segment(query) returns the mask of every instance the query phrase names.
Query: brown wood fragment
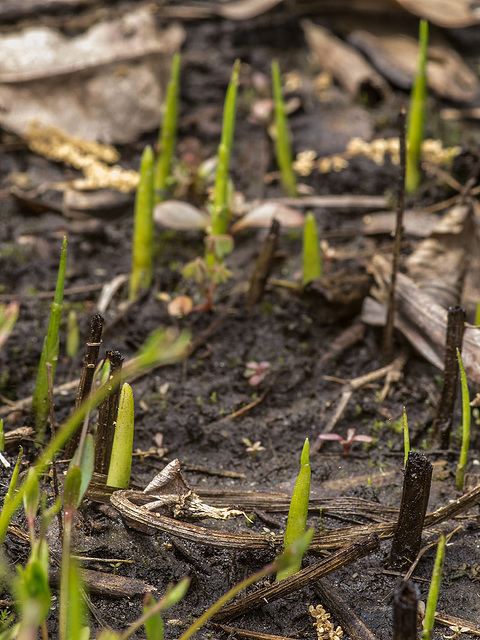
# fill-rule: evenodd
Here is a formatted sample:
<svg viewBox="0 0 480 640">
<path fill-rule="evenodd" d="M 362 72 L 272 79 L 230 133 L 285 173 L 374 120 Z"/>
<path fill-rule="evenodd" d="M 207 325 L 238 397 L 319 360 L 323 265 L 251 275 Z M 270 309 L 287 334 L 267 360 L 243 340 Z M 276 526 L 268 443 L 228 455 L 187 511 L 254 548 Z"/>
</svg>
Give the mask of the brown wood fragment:
<svg viewBox="0 0 480 640">
<path fill-rule="evenodd" d="M 330 581 L 325 578 L 321 578 L 314 587 L 314 589 L 319 598 L 322 605 L 331 615 L 337 625 L 341 626 L 345 634 L 356 640 L 376 640 L 376 637 L 357 616 L 352 608 L 341 596 Z"/>
<path fill-rule="evenodd" d="M 260 301 L 263 295 L 267 280 L 270 274 L 278 241 L 280 229 L 280 225 L 278 221 L 274 219 L 261 251 L 255 264 L 254 269 L 250 278 L 249 287 L 246 299 L 246 307 L 248 311 L 251 311 L 256 303 Z"/>
<path fill-rule="evenodd" d="M 395 567 L 401 566 L 408 562 L 413 562 L 418 554 L 421 544 L 421 538 L 428 501 L 433 467 L 426 457 L 416 452 L 410 452 L 407 461 L 399 517 L 392 544 L 390 556 L 390 564 Z"/>
<path fill-rule="evenodd" d="M 89 339 L 86 345 L 86 350 L 75 402 L 75 411 L 77 411 L 81 404 L 88 396 L 91 390 L 92 385 L 99 352 L 102 341 L 102 334 L 104 323 L 103 317 L 96 313 L 91 319 Z M 79 443 L 80 429 L 77 429 L 68 442 L 65 449 L 65 457 L 72 458 Z"/>
<path fill-rule="evenodd" d="M 95 445 L 95 462 L 94 469 L 97 473 L 108 474 L 116 420 L 117 420 L 118 407 L 120 394 L 120 386 L 112 390 L 99 407 L 97 433 Z M 121 370 L 124 357 L 117 351 L 107 351 L 107 358 L 110 362 L 110 372 L 109 379 L 111 380 L 116 373 Z"/>
<path fill-rule="evenodd" d="M 232 604 L 227 605 L 213 616 L 213 621 L 218 622 L 231 620 L 247 612 L 260 607 L 296 591 L 340 568 L 349 565 L 376 550 L 379 545 L 377 536 L 373 534 L 334 553 L 325 559 L 315 563 L 303 569 L 291 576 L 266 587 L 262 588 Z"/>
<path fill-rule="evenodd" d="M 444 612 L 435 612 L 435 621 L 448 626 L 456 626 L 462 628 L 467 628 L 470 630 L 468 632 L 478 636 L 480 636 L 480 625 L 477 621 L 472 621 L 462 618 L 448 614 Z"/>
<path fill-rule="evenodd" d="M 80 569 L 79 572 L 83 583 L 89 593 L 93 593 L 107 597 L 116 598 L 132 597 L 156 591 L 156 587 L 148 584 L 141 580 L 122 576 L 115 574 L 87 569 Z M 53 571 L 51 578 L 53 582 L 59 583 L 59 571 Z"/>
<path fill-rule="evenodd" d="M 457 349 L 461 352 L 462 348 L 466 314 L 465 309 L 460 306 L 453 306 L 448 309 L 447 327 L 443 382 L 432 427 L 430 442 L 431 446 L 443 449 L 448 449 L 452 427 L 454 410 L 458 386 L 459 368 L 457 357 Z"/>
<path fill-rule="evenodd" d="M 418 588 L 413 582 L 402 580 L 396 587 L 394 591 L 393 614 L 393 640 L 417 640 L 417 605 L 419 597 L 419 592 Z"/>
<path fill-rule="evenodd" d="M 229 635 L 229 637 L 233 637 L 248 638 L 254 640 L 294 640 L 294 639 L 283 636 L 272 635 L 248 630 L 217 623 L 208 623 L 207 627 L 217 631 L 223 631 Z"/>
<path fill-rule="evenodd" d="M 383 100 L 389 93 L 389 87 L 385 81 L 365 59 L 362 55 L 350 46 L 335 36 L 328 30 L 307 20 L 303 20 L 301 24 L 314 61 L 317 66 L 329 73 L 353 96 L 365 95 L 371 105 Z"/>
</svg>

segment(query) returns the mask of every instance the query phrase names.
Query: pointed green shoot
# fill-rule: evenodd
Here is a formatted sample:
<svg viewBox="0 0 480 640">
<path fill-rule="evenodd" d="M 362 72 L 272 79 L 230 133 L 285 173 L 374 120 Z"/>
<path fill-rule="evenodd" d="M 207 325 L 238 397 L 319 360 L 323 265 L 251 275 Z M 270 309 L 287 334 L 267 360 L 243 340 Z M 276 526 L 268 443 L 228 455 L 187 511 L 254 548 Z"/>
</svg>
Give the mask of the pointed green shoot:
<svg viewBox="0 0 480 640">
<path fill-rule="evenodd" d="M 153 181 L 154 155 L 151 146 L 146 146 L 142 155 L 140 167 L 140 180 L 136 194 L 134 217 L 134 230 L 129 294 L 130 300 L 135 300 L 141 289 L 147 289 L 151 286 L 152 276 L 153 250 Z"/>
<path fill-rule="evenodd" d="M 66 352 L 69 358 L 73 359 L 77 355 L 79 347 L 80 340 L 78 323 L 78 319 L 75 310 L 71 309 L 68 315 L 67 331 L 66 346 Z"/>
<path fill-rule="evenodd" d="M 225 100 L 223 113 L 222 134 L 220 144 L 218 150 L 218 160 L 216 177 L 215 181 L 211 231 L 211 235 L 225 235 L 227 231 L 230 214 L 228 201 L 229 183 L 229 167 L 234 135 L 237 95 L 240 66 L 240 62 L 238 59 L 234 65 Z M 209 262 L 214 260 L 214 255 L 209 255 Z"/>
<path fill-rule="evenodd" d="M 303 285 L 322 276 L 322 259 L 320 247 L 318 230 L 315 217 L 311 212 L 308 212 L 305 221 L 303 237 Z"/>
<path fill-rule="evenodd" d="M 470 438 L 470 434 L 471 412 L 469 392 L 466 374 L 461 356 L 457 347 L 457 357 L 459 365 L 461 381 L 462 399 L 462 441 L 459 461 L 456 472 L 456 485 L 459 490 L 463 490 L 465 472 L 467 460 Z"/>
<path fill-rule="evenodd" d="M 154 205 L 164 200 L 167 194 L 168 179 L 171 171 L 171 164 L 174 153 L 177 131 L 178 107 L 180 63 L 180 54 L 175 54 L 172 61 L 171 74 L 169 84 L 167 88 L 162 125 L 158 140 L 159 154 L 156 161 L 154 173 Z"/>
<path fill-rule="evenodd" d="M 286 195 L 293 197 L 297 197 L 297 187 L 296 178 L 292 164 L 293 160 L 286 112 L 282 92 L 280 71 L 278 61 L 274 60 L 271 66 L 273 94 L 275 109 L 274 107 L 275 119 L 275 151 L 277 163 L 280 169 L 282 186 Z"/>
<path fill-rule="evenodd" d="M 480 325 L 480 300 L 477 304 L 474 323 L 477 327 L 478 326 Z"/>
<path fill-rule="evenodd" d="M 129 488 L 132 456 L 134 429 L 134 402 L 132 388 L 127 382 L 122 387 L 120 397 L 114 437 L 107 481 L 107 485 L 121 489 L 125 489 Z"/>
<path fill-rule="evenodd" d="M 419 34 L 419 55 L 417 71 L 412 90 L 411 95 L 407 129 L 407 146 L 406 179 L 405 186 L 407 193 L 414 193 L 420 184 L 421 178 L 421 174 L 419 166 L 421 155 L 421 149 L 423 140 L 427 90 L 426 66 L 428 45 L 428 22 L 423 19 L 420 21 Z"/>
<path fill-rule="evenodd" d="M 301 467 L 292 495 L 284 538 L 284 549 L 288 548 L 292 545 L 305 533 L 308 510 L 310 486 L 311 471 L 309 459 L 309 441 L 307 437 L 304 444 L 301 456 Z M 277 582 L 295 573 L 300 570 L 301 566 L 302 557 L 297 557 L 294 563 L 278 572 L 276 578 Z"/>
<path fill-rule="evenodd" d="M 32 482 L 38 483 L 38 477 L 52 461 L 57 453 L 66 443 L 81 423 L 85 415 L 99 404 L 112 390 L 118 386 L 123 378 L 130 378 L 155 366 L 179 361 L 188 355 L 190 351 L 190 336 L 189 332 L 183 332 L 179 335 L 173 330 L 162 330 L 158 329 L 151 335 L 138 355 L 123 367 L 122 371 L 115 375 L 107 382 L 94 391 L 90 397 L 86 399 L 74 413 L 59 429 L 56 436 L 44 448 L 34 466 L 34 474 L 26 478 L 15 495 L 9 500 L 5 502 L 0 514 L 0 544 L 3 544 L 10 520 L 22 502 L 24 494 L 29 490 Z"/>
<path fill-rule="evenodd" d="M 3 419 L 0 419 L 0 452 L 3 452 L 5 449 L 5 440 L 4 423 Z"/>
<path fill-rule="evenodd" d="M 445 536 L 442 534 L 438 544 L 436 556 L 428 597 L 423 625 L 423 640 L 430 640 L 432 634 L 434 623 L 435 613 L 443 570 L 445 555 L 445 544 L 446 546 Z"/>
<path fill-rule="evenodd" d="M 403 424 L 404 446 L 404 467 L 405 469 L 408 459 L 408 455 L 410 451 L 410 446 L 409 431 L 407 415 L 405 406 L 403 408 Z"/>
<path fill-rule="evenodd" d="M 59 332 L 63 301 L 63 296 L 65 280 L 67 255 L 67 241 L 65 236 L 62 245 L 56 288 L 52 305 L 49 324 L 42 350 L 33 398 L 32 405 L 32 410 L 35 415 L 35 421 L 38 434 L 37 435 L 42 441 L 49 411 L 48 379 L 47 372 L 46 363 L 51 363 L 52 367 L 52 380 L 54 380 L 59 348 Z"/>
</svg>

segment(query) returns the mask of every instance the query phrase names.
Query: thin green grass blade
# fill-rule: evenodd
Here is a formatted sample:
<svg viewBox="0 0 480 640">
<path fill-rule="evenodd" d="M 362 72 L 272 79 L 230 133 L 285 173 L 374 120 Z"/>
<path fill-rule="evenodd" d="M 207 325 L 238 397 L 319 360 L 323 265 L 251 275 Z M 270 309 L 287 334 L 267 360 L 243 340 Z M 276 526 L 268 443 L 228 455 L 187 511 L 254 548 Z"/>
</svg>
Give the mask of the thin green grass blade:
<svg viewBox="0 0 480 640">
<path fill-rule="evenodd" d="M 275 150 L 277 163 L 280 169 L 282 186 L 284 191 L 289 197 L 297 197 L 297 186 L 295 172 L 294 174 L 292 163 L 293 162 L 287 118 L 282 92 L 280 71 L 278 61 L 273 61 L 271 66 L 273 94 L 275 109 Z"/>
<path fill-rule="evenodd" d="M 67 255 L 67 241 L 65 236 L 62 245 L 59 269 L 53 303 L 52 304 L 49 325 L 43 346 L 38 370 L 32 405 L 32 410 L 35 415 L 35 421 L 37 432 L 37 437 L 43 439 L 44 432 L 46 425 L 49 411 L 48 392 L 48 381 L 46 363 L 51 363 L 52 367 L 52 380 L 54 380 L 59 348 L 59 332 L 63 301 L 63 296 L 65 280 Z"/>
<path fill-rule="evenodd" d="M 228 203 L 229 167 L 234 135 L 238 85 L 240 66 L 240 62 L 238 59 L 234 65 L 225 100 L 224 106 L 221 141 L 218 150 L 218 161 L 216 177 L 214 189 L 214 198 L 212 216 L 211 235 L 225 235 L 227 231 L 230 213 Z"/>
<path fill-rule="evenodd" d="M 309 441 L 307 437 L 302 450 L 301 459 L 301 467 L 292 495 L 284 538 L 284 548 L 285 550 L 295 543 L 306 531 L 306 525 L 308 510 L 310 487 L 311 471 L 309 459 Z M 297 557 L 295 563 L 277 573 L 276 580 L 277 582 L 295 573 L 300 569 L 302 557 Z"/>
<path fill-rule="evenodd" d="M 163 120 L 158 142 L 159 150 L 159 154 L 156 162 L 154 178 L 154 205 L 164 200 L 167 194 L 167 185 L 171 170 L 171 164 L 174 153 L 177 133 L 178 107 L 180 64 L 180 54 L 174 54 L 172 62 L 171 75 L 169 84 L 167 90 Z"/>
<path fill-rule="evenodd" d="M 457 357 L 459 365 L 461 381 L 462 399 L 462 443 L 459 461 L 456 472 L 456 485 L 459 490 L 463 490 L 464 480 L 470 440 L 471 413 L 470 400 L 467 378 L 460 352 L 457 347 Z"/>
<path fill-rule="evenodd" d="M 314 215 L 310 212 L 307 212 L 303 236 L 303 283 L 304 285 L 313 280 L 321 278 L 322 274 L 322 259 L 319 241 L 318 229 Z"/>
<path fill-rule="evenodd" d="M 130 300 L 135 300 L 141 289 L 147 289 L 151 286 L 152 276 L 153 250 L 153 182 L 154 156 L 152 148 L 148 144 L 142 155 L 140 167 L 140 180 L 136 195 L 134 219 L 134 230 L 132 260 L 130 279 Z"/>
<path fill-rule="evenodd" d="M 435 613 L 441 581 L 445 556 L 445 549 L 446 543 L 445 536 L 442 534 L 438 544 L 435 562 L 430 585 L 423 626 L 423 640 L 430 640 L 432 634 L 434 623 Z"/>
<path fill-rule="evenodd" d="M 403 408 L 403 424 L 404 446 L 404 468 L 405 468 L 408 460 L 408 456 L 410 451 L 410 446 L 409 429 L 407 415 L 405 406 Z"/>
<path fill-rule="evenodd" d="M 421 150 L 424 133 L 424 126 L 427 91 L 427 85 L 426 66 L 428 46 L 428 22 L 423 19 L 420 22 L 419 33 L 419 57 L 417 71 L 411 95 L 407 129 L 407 161 L 405 186 L 407 193 L 411 193 L 415 192 L 419 185 L 421 180 L 421 174 L 419 166 L 421 155 Z"/>
</svg>

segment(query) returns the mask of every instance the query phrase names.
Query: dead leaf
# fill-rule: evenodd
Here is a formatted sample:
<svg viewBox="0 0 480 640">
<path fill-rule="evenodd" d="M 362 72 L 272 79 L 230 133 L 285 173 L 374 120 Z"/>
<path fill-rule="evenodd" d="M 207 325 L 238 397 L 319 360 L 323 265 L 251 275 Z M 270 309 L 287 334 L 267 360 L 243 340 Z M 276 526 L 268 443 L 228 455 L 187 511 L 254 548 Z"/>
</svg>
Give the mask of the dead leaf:
<svg viewBox="0 0 480 640">
<path fill-rule="evenodd" d="M 427 19 L 433 23 L 443 27 L 454 28 L 469 26 L 480 22 L 480 8 L 473 8 L 474 3 L 469 0 L 397 0 L 398 3 L 408 11 L 414 14 Z"/>
<path fill-rule="evenodd" d="M 406 89 L 411 87 L 418 65 L 418 40 L 405 35 L 375 35 L 369 31 L 358 30 L 351 33 L 348 41 L 365 53 L 379 72 L 394 84 Z M 429 87 L 440 96 L 456 101 L 469 102 L 473 100 L 479 91 L 479 85 L 477 77 L 466 65 L 458 54 L 448 46 L 430 46 L 428 48 L 428 57 L 426 71 Z"/>
<path fill-rule="evenodd" d="M 99 22 L 82 35 L 70 39 L 54 29 L 41 26 L 31 27 L 17 33 L 3 35 L 0 39 L 2 54 L 0 62 L 0 124 L 22 136 L 33 122 L 38 121 L 42 126 L 54 125 L 71 134 L 79 135 L 83 138 L 119 143 L 126 143 L 136 139 L 141 133 L 158 127 L 165 85 L 169 77 L 171 56 L 180 46 L 184 38 L 184 29 L 175 23 L 163 31 L 157 29 L 152 11 L 146 6 L 130 12 L 115 20 Z"/>
<path fill-rule="evenodd" d="M 243 216 L 232 226 L 231 231 L 234 234 L 243 229 L 253 227 L 270 227 L 274 219 L 278 220 L 282 227 L 303 227 L 305 220 L 303 213 L 277 202 L 271 202 L 265 201 L 248 212 Z"/>
<path fill-rule="evenodd" d="M 185 230 L 206 229 L 211 221 L 210 216 L 205 212 L 186 202 L 175 200 L 167 200 L 155 205 L 153 214 L 155 222 L 169 228 L 177 230 Z"/>
<path fill-rule="evenodd" d="M 373 104 L 385 98 L 390 92 L 388 85 L 383 78 L 379 75 L 365 58 L 348 44 L 336 37 L 328 30 L 307 20 L 303 20 L 301 24 L 304 31 L 305 37 L 316 66 L 329 73 L 352 95 L 364 94 L 368 96 L 369 103 Z"/>
<path fill-rule="evenodd" d="M 183 317 L 187 315 L 192 311 L 193 307 L 193 302 L 190 297 L 185 295 L 181 295 L 171 300 L 167 306 L 167 310 L 169 314 L 174 317 Z"/>
</svg>

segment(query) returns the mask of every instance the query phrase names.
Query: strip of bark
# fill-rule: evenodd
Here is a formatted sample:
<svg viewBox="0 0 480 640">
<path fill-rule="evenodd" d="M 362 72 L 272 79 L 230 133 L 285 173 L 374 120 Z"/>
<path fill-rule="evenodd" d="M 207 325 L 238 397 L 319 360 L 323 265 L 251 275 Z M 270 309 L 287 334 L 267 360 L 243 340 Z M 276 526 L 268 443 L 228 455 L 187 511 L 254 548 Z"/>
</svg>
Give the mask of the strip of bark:
<svg viewBox="0 0 480 640">
<path fill-rule="evenodd" d="M 99 352 L 102 341 L 102 334 L 104 323 L 103 316 L 96 314 L 91 319 L 89 339 L 86 345 L 86 350 L 81 374 L 78 386 L 75 402 L 75 409 L 76 411 L 85 398 L 89 395 L 92 385 Z M 65 448 L 65 458 L 72 458 L 79 443 L 80 434 L 80 428 L 72 436 Z"/>
<path fill-rule="evenodd" d="M 99 408 L 97 433 L 95 447 L 95 461 L 94 468 L 95 472 L 103 474 L 108 474 L 115 427 L 117 417 L 120 391 L 120 385 L 104 399 Z M 112 379 L 115 373 L 121 369 L 124 358 L 118 351 L 107 351 L 107 358 L 110 362 L 111 369 L 109 379 Z"/>
<path fill-rule="evenodd" d="M 458 385 L 459 370 L 456 353 L 456 349 L 462 350 L 466 313 L 464 308 L 460 306 L 453 306 L 448 309 L 447 329 L 443 380 L 440 397 L 432 427 L 431 446 L 443 449 L 448 449 L 452 427 L 454 410 Z"/>
<path fill-rule="evenodd" d="M 376 637 L 357 616 L 352 608 L 341 596 L 328 579 L 322 577 L 315 586 L 314 589 L 320 600 L 321 605 L 330 613 L 335 621 L 335 624 L 340 626 L 347 635 L 356 640 L 376 640 Z"/>
<path fill-rule="evenodd" d="M 408 562 L 413 562 L 420 550 L 421 544 L 421 538 L 429 495 L 433 467 L 426 457 L 416 452 L 410 452 L 407 461 L 399 517 L 392 544 L 390 559 L 390 566 L 399 567 Z"/>
<path fill-rule="evenodd" d="M 221 622 L 230 620 L 294 592 L 312 583 L 338 569 L 347 566 L 371 553 L 377 549 L 379 545 L 378 537 L 373 534 L 334 553 L 325 559 L 315 563 L 303 569 L 291 576 L 269 586 L 262 588 L 232 604 L 226 606 L 213 616 L 213 621 Z"/>
<path fill-rule="evenodd" d="M 394 592 L 393 615 L 393 640 L 417 640 L 417 606 L 419 595 L 418 587 L 411 581 L 402 580 L 395 588 Z"/>
<path fill-rule="evenodd" d="M 248 311 L 251 311 L 256 303 L 260 301 L 263 295 L 266 283 L 272 267 L 275 252 L 277 247 L 280 229 L 280 224 L 277 219 L 273 219 L 269 232 L 266 238 L 260 254 L 257 259 L 250 279 L 249 288 L 246 299 L 246 307 Z"/>
</svg>

